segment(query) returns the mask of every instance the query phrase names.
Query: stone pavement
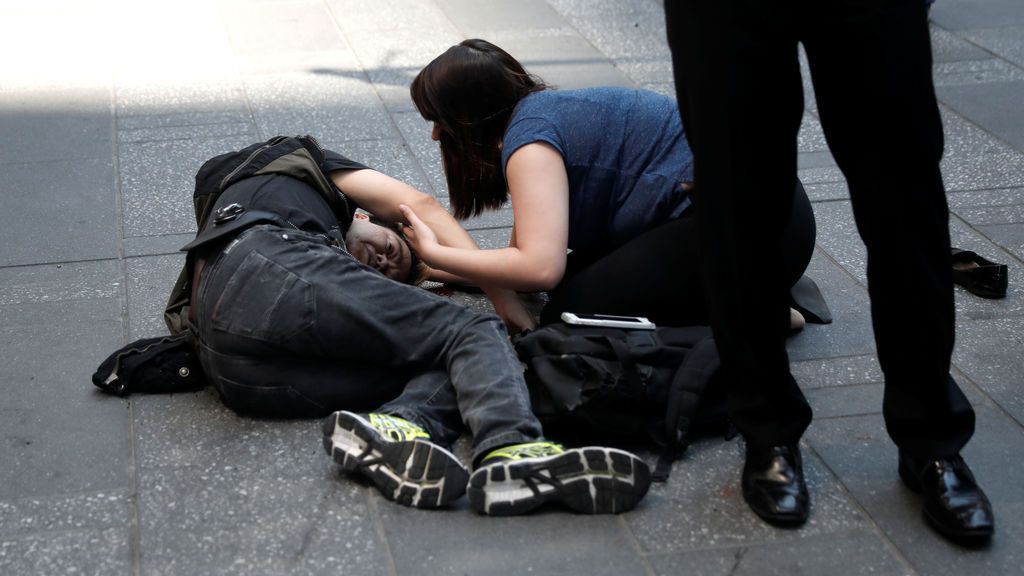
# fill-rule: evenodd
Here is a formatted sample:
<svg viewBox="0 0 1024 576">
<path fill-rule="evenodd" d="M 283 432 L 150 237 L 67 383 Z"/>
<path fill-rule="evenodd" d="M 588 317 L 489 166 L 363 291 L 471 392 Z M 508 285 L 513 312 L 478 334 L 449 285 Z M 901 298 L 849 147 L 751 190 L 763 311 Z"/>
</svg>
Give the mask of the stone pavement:
<svg viewBox="0 0 1024 576">
<path fill-rule="evenodd" d="M 1024 574 L 1024 289 L 1024 4 L 1017 0 L 940 0 L 933 9 L 935 72 L 948 140 L 943 169 L 949 190 L 953 243 L 1010 265 L 1011 285 L 1007 299 L 987 302 L 957 289 L 958 337 L 953 371 L 978 410 L 978 432 L 965 452 L 997 509 L 998 533 L 989 549 L 965 550 L 948 544 L 922 525 L 918 499 L 900 484 L 880 413 L 882 388 L 867 311 L 863 250 L 852 223 L 846 189 L 827 149 L 811 103 L 800 135 L 801 173 L 814 202 L 820 236 L 811 269 L 834 310 L 835 324 L 809 327 L 790 342 L 795 372 L 817 414 L 804 440 L 813 508 L 809 523 L 799 531 L 770 528 L 750 514 L 737 491 L 742 444 L 709 438 L 694 445 L 666 484 L 655 486 L 638 510 L 619 516 L 579 517 L 556 509 L 507 520 L 479 517 L 463 501 L 449 511 L 423 512 L 395 506 L 364 485 L 341 476 L 321 449 L 318 422 L 252 420 L 224 410 L 213 392 L 117 399 L 93 390 L 88 377 L 104 355 L 129 340 L 162 333 L 160 311 L 182 258 L 176 250 L 191 237 L 190 181 L 201 160 L 279 133 L 314 133 L 326 144 L 444 199 L 446 192 L 437 151 L 408 97 L 407 86 L 416 71 L 448 46 L 467 37 L 485 37 L 508 49 L 533 71 L 558 86 L 635 85 L 673 94 L 662 12 L 658 0 L 7 0 L 0 6 L 0 391 L 0 574 L 326 574 L 365 575 L 474 574 Z M 507 210 L 468 223 L 483 246 L 499 246 L 508 236 Z"/>
</svg>

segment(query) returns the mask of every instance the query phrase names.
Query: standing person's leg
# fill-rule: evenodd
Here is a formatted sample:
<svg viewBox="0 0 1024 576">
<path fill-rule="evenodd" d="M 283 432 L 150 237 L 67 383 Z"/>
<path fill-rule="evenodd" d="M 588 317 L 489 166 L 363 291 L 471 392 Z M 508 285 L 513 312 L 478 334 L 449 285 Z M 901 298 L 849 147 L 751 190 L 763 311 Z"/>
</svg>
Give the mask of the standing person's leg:
<svg viewBox="0 0 1024 576">
<path fill-rule="evenodd" d="M 811 418 L 811 410 L 790 373 L 785 345 L 789 325 L 788 288 L 783 278 L 782 229 L 790 212 L 791 191 L 796 183 L 796 135 L 802 115 L 802 93 L 791 4 L 746 2 L 739 0 L 665 0 L 667 24 L 681 114 L 695 157 L 695 206 L 699 227 L 701 260 L 713 329 L 727 378 L 730 417 L 748 443 L 743 478 L 744 497 L 753 510 L 768 521 L 798 523 L 806 520 L 809 505 L 797 443 Z"/>
<path fill-rule="evenodd" d="M 901 450 L 901 472 L 911 485 L 919 485 L 921 470 L 934 470 L 936 461 L 949 470 L 967 470 L 957 454 L 974 432 L 974 411 L 949 374 L 955 327 L 947 206 L 939 166 L 943 144 L 942 126 L 933 86 L 929 31 L 924 3 L 881 0 L 856 9 L 811 2 L 805 42 L 824 132 L 833 154 L 848 180 L 855 219 L 868 253 L 867 276 L 879 359 L 885 378 L 884 413 L 888 432 Z M 926 514 L 945 534 L 981 536 L 992 532 L 991 511 L 968 471 L 959 481 L 977 494 L 952 500 L 933 490 L 926 500 Z"/>
</svg>

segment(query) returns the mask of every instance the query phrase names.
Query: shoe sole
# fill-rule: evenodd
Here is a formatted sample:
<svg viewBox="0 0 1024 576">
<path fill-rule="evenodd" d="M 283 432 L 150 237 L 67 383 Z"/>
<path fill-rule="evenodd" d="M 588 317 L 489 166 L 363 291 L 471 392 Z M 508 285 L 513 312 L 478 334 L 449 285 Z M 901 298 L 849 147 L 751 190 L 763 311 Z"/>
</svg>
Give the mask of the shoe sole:
<svg viewBox="0 0 1024 576">
<path fill-rule="evenodd" d="M 480 468 L 471 475 L 467 491 L 471 506 L 478 512 L 493 516 L 505 516 L 525 513 L 549 502 L 561 502 L 576 512 L 588 514 L 614 514 L 632 509 L 646 494 L 650 485 L 650 469 L 643 460 L 625 451 L 600 447 L 587 447 L 567 451 L 550 457 L 503 461 Z"/>
<path fill-rule="evenodd" d="M 934 529 L 946 537 L 969 545 L 982 543 L 989 539 L 994 533 L 993 529 L 959 531 L 950 531 L 929 513 L 927 507 L 922 507 L 922 515 L 927 523 Z M 898 473 L 905 486 L 916 494 L 923 495 L 923 489 L 920 481 L 901 458 L 898 465 Z"/>
<path fill-rule="evenodd" d="M 405 506 L 424 509 L 440 508 L 461 497 L 465 492 L 469 474 L 467 470 L 451 452 L 431 442 L 420 439 L 408 441 L 389 441 L 365 419 L 353 413 L 341 411 L 328 416 L 323 423 L 324 449 L 345 472 L 360 474 L 370 479 L 385 497 Z"/>
</svg>

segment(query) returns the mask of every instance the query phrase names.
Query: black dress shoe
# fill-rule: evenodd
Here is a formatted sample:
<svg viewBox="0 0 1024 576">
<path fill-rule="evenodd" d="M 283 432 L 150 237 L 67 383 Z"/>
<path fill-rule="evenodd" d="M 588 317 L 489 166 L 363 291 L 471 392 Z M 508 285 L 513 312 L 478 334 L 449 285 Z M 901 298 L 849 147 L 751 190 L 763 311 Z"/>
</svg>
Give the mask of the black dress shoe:
<svg viewBox="0 0 1024 576">
<path fill-rule="evenodd" d="M 809 514 L 809 498 L 803 474 L 801 457 L 799 449 L 796 445 L 765 447 L 756 447 L 748 444 L 742 478 L 742 490 L 745 501 L 756 514 L 769 523 L 785 526 L 795 526 L 805 523 Z"/>
<path fill-rule="evenodd" d="M 899 459 L 899 473 L 906 486 L 924 497 L 923 513 L 926 520 L 943 535 L 955 541 L 966 543 L 978 543 L 988 540 L 994 532 L 994 517 L 990 503 L 976 481 L 969 467 L 960 456 L 922 461 L 915 460 L 901 451 Z"/>
</svg>

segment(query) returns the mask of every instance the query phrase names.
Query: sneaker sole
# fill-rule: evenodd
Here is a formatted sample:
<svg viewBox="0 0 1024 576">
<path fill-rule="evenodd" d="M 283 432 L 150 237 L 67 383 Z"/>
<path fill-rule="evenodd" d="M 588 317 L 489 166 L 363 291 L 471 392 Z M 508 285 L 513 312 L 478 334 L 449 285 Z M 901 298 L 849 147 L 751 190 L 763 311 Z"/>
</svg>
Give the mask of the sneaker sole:
<svg viewBox="0 0 1024 576">
<path fill-rule="evenodd" d="M 416 508 L 429 509 L 441 507 L 461 497 L 465 492 L 469 474 L 454 454 L 431 442 L 420 439 L 408 441 L 389 441 L 365 419 L 353 413 L 341 411 L 331 415 L 323 421 L 324 447 L 328 454 L 345 472 L 360 474 L 370 479 L 385 497 L 400 504 Z"/>
<path fill-rule="evenodd" d="M 567 451 L 550 457 L 503 461 L 480 468 L 471 475 L 467 491 L 471 506 L 480 513 L 495 516 L 522 514 L 549 502 L 561 502 L 576 512 L 588 514 L 614 514 L 632 509 L 646 494 L 650 485 L 650 471 L 647 463 L 629 452 L 603 447 L 587 447 Z"/>
</svg>

